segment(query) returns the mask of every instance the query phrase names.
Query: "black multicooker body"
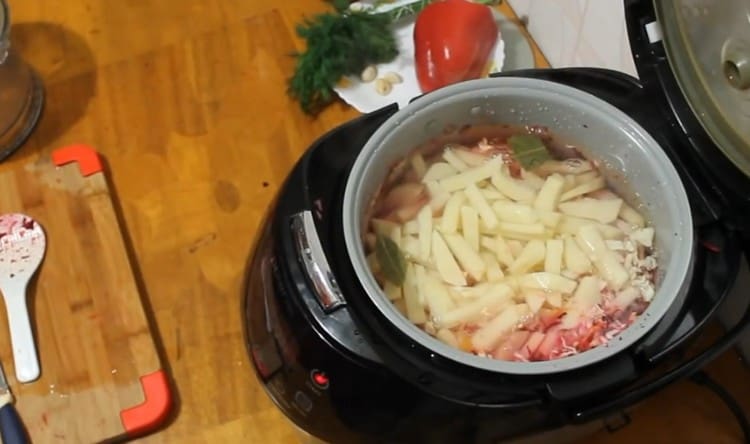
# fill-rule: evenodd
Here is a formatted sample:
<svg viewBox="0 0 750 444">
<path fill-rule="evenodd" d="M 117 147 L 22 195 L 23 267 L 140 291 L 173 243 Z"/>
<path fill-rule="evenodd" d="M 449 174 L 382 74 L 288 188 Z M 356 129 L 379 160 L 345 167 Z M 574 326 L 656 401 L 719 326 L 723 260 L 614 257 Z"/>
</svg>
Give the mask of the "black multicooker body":
<svg viewBox="0 0 750 444">
<path fill-rule="evenodd" d="M 737 274 L 742 254 L 746 255 L 750 180 L 726 159 L 691 115 L 659 44 L 649 42 L 642 27 L 655 19 L 651 1 L 625 1 L 630 37 L 642 81 L 618 72 L 585 68 L 519 71 L 501 74 L 555 81 L 591 93 L 630 115 L 658 141 L 678 170 L 690 200 L 696 237 L 694 248 L 695 263 L 689 291 L 681 303 L 675 303 L 660 324 L 635 345 L 613 357 L 579 370 L 542 376 L 499 375 L 461 367 L 412 342 L 373 309 L 353 270 L 344 245 L 341 215 L 343 193 L 351 164 L 372 133 L 398 109 L 395 105 L 370 113 L 332 130 L 317 141 L 298 162 L 268 212 L 249 264 L 243 306 L 247 345 L 258 377 L 277 406 L 301 429 L 327 442 L 446 443 L 486 443 L 503 441 L 569 425 L 615 416 L 676 380 L 689 375 L 732 345 L 750 316 L 744 316 L 740 324 L 698 356 L 685 356 L 685 347 L 696 338 L 726 298 Z"/>
</svg>

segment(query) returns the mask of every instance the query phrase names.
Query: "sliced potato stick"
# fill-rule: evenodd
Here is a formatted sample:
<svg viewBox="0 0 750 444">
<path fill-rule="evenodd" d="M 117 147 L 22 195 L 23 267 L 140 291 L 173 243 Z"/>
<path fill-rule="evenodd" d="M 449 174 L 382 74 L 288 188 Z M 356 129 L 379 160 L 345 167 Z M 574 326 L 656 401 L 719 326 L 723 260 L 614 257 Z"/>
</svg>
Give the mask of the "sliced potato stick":
<svg viewBox="0 0 750 444">
<path fill-rule="evenodd" d="M 569 174 L 564 176 L 564 178 L 563 191 L 566 192 L 570 190 L 576 186 L 576 182 L 575 177 L 574 175 Z"/>
<path fill-rule="evenodd" d="M 541 211 L 537 210 L 536 212 L 540 222 L 548 228 L 556 231 L 562 217 L 562 214 L 558 212 L 546 211 Z"/>
<path fill-rule="evenodd" d="M 438 231 L 433 230 L 432 239 L 432 253 L 435 265 L 443 281 L 450 284 L 464 287 L 467 283 L 463 273 L 444 240 Z"/>
<path fill-rule="evenodd" d="M 558 207 L 563 214 L 582 218 L 595 220 L 601 223 L 606 224 L 613 222 L 617 219 L 623 203 L 622 199 L 613 199 L 601 200 L 589 198 L 583 198 L 573 201 L 560 203 Z"/>
<path fill-rule="evenodd" d="M 463 236 L 477 253 L 480 249 L 479 217 L 475 208 L 470 206 L 463 206 L 461 209 L 461 224 Z"/>
<path fill-rule="evenodd" d="M 453 233 L 457 231 L 460 218 L 460 209 L 466 198 L 464 192 L 457 192 L 452 194 L 452 195 L 446 204 L 443 213 L 440 229 L 443 233 Z"/>
<path fill-rule="evenodd" d="M 484 282 L 473 286 L 459 287 L 450 285 L 449 290 L 456 303 L 459 304 L 465 303 L 468 301 L 474 300 L 485 294 L 493 284 L 489 282 Z"/>
<path fill-rule="evenodd" d="M 417 216 L 418 228 L 419 252 L 419 257 L 423 260 L 428 260 L 430 257 L 432 240 L 431 237 L 433 229 L 432 225 L 433 221 L 431 207 L 425 206 L 420 211 Z"/>
<path fill-rule="evenodd" d="M 430 273 L 427 273 L 425 268 L 421 265 L 415 264 L 414 266 L 417 289 L 417 293 L 419 302 L 424 308 L 428 308 L 427 301 L 427 295 L 428 291 L 424 285 L 427 277 L 431 275 Z"/>
<path fill-rule="evenodd" d="M 436 162 L 428 168 L 426 172 L 422 178 L 422 181 L 425 183 L 432 181 L 438 181 L 442 179 L 456 174 L 458 171 L 455 167 L 450 164 L 446 162 Z"/>
<path fill-rule="evenodd" d="M 497 283 L 488 288 L 486 292 L 476 299 L 458 307 L 434 319 L 436 325 L 440 328 L 452 328 L 458 325 L 478 320 L 485 314 L 497 313 L 512 302 L 513 290 L 508 285 L 501 283 Z"/>
<path fill-rule="evenodd" d="M 525 243 L 519 242 L 521 241 L 510 239 L 512 240 L 507 240 L 507 245 L 508 245 L 513 256 L 515 258 L 519 255 L 523 248 L 524 244 Z"/>
<path fill-rule="evenodd" d="M 544 271 L 557 274 L 561 273 L 564 248 L 564 243 L 562 239 L 550 239 L 546 241 L 546 253 L 544 263 Z"/>
<path fill-rule="evenodd" d="M 433 215 L 441 214 L 446 204 L 452 195 L 440 186 L 438 182 L 433 180 L 433 181 L 424 182 L 430 196 L 430 202 L 429 204 L 433 212 Z"/>
<path fill-rule="evenodd" d="M 396 225 L 396 226 L 392 228 L 390 232 L 390 236 L 394 243 L 401 248 L 402 248 L 402 229 L 401 225 Z"/>
<path fill-rule="evenodd" d="M 536 195 L 535 190 L 522 182 L 511 177 L 502 172 L 496 172 L 491 177 L 491 181 L 495 188 L 503 194 L 514 201 L 529 202 L 533 201 Z"/>
<path fill-rule="evenodd" d="M 383 287 L 383 291 L 388 298 L 389 301 L 394 301 L 399 299 L 403 296 L 401 292 L 401 287 L 395 284 L 390 281 L 386 280 Z"/>
<path fill-rule="evenodd" d="M 452 152 L 467 165 L 470 167 L 474 167 L 479 166 L 483 164 L 489 160 L 488 156 L 469 151 L 468 149 L 463 149 L 459 148 L 457 149 L 452 149 Z"/>
<path fill-rule="evenodd" d="M 497 157 L 488 161 L 480 166 L 465 170 L 455 175 L 444 178 L 438 183 L 445 189 L 450 192 L 456 191 L 464 189 L 468 186 L 489 178 L 498 171 L 502 165 L 502 158 Z"/>
<path fill-rule="evenodd" d="M 527 224 L 523 224 L 506 222 L 500 222 L 498 225 L 498 229 L 504 232 L 511 232 L 524 234 L 537 235 L 544 235 L 546 231 L 544 226 L 540 223 Z"/>
<path fill-rule="evenodd" d="M 411 166 L 414 171 L 420 180 L 423 178 L 426 173 L 427 169 L 423 156 L 419 153 L 417 153 L 412 156 L 410 160 Z"/>
<path fill-rule="evenodd" d="M 396 300 L 393 302 L 398 311 L 404 316 L 408 318 L 406 305 L 404 297 L 400 299 Z"/>
<path fill-rule="evenodd" d="M 606 180 L 602 177 L 598 177 L 588 182 L 581 183 L 568 191 L 562 194 L 559 201 L 563 202 L 603 188 L 606 186 Z"/>
<path fill-rule="evenodd" d="M 495 253 L 496 249 L 496 245 L 494 237 L 486 235 L 480 235 L 480 243 L 481 249 L 485 249 L 493 253 Z"/>
<path fill-rule="evenodd" d="M 538 265 L 542 264 L 545 259 L 545 242 L 538 240 L 532 240 L 527 243 L 514 262 L 508 269 L 509 272 L 516 275 L 526 273 Z"/>
<path fill-rule="evenodd" d="M 534 189 L 538 191 L 544 186 L 545 180 L 536 174 L 530 171 L 524 170 L 522 172 L 522 180 L 529 186 Z"/>
<path fill-rule="evenodd" d="M 524 294 L 524 299 L 529 308 L 532 313 L 536 313 L 543 306 L 546 301 L 546 297 L 544 292 L 540 290 L 534 290 L 530 291 L 526 291 Z"/>
<path fill-rule="evenodd" d="M 399 244 L 401 249 L 406 256 L 410 260 L 428 260 L 426 259 L 422 259 L 420 252 L 420 246 L 419 241 L 416 237 L 409 235 L 403 236 Z"/>
<path fill-rule="evenodd" d="M 588 255 L 594 257 L 594 264 L 599 272 L 614 290 L 619 290 L 629 279 L 629 275 L 627 271 L 617 258 L 617 254 L 608 249 L 599 231 L 592 225 L 581 227 L 576 238 L 579 247 Z"/>
<path fill-rule="evenodd" d="M 494 186 L 490 185 L 480 189 L 481 192 L 485 198 L 489 201 L 503 200 L 508 199 L 504 195 L 497 190 Z"/>
<path fill-rule="evenodd" d="M 563 301 L 562 294 L 558 292 L 547 292 L 546 295 L 546 303 L 552 307 L 557 308 L 558 308 L 562 307 L 563 303 Z"/>
<path fill-rule="evenodd" d="M 534 201 L 534 208 L 538 210 L 547 211 L 555 211 L 560 200 L 565 183 L 565 179 L 560 174 L 553 174 L 548 176 L 543 186 L 539 191 Z"/>
<path fill-rule="evenodd" d="M 530 311 L 527 304 L 516 304 L 508 307 L 474 333 L 472 340 L 472 344 L 475 350 L 481 352 L 488 352 L 494 349 L 501 338 L 515 326 L 520 323 L 522 319 L 528 315 Z"/>
<path fill-rule="evenodd" d="M 428 320 L 424 309 L 419 300 L 417 284 L 414 265 L 409 263 L 406 270 L 403 288 L 403 295 L 405 303 L 406 315 L 410 321 L 416 324 L 423 324 Z"/>
<path fill-rule="evenodd" d="M 634 225 L 640 228 L 645 227 L 645 219 L 637 210 L 626 204 L 624 202 L 620 210 L 619 217 L 625 221 Z"/>
<path fill-rule="evenodd" d="M 453 347 L 458 348 L 459 346 L 458 340 L 456 336 L 451 330 L 443 328 L 437 331 L 435 337 L 446 344 Z"/>
<path fill-rule="evenodd" d="M 483 250 L 480 254 L 486 266 L 487 274 L 487 281 L 492 282 L 500 281 L 504 276 L 496 257 L 494 253 L 491 253 Z"/>
<path fill-rule="evenodd" d="M 470 184 L 465 188 L 464 192 L 468 201 L 476 210 L 484 224 L 490 229 L 493 229 L 497 226 L 498 222 L 497 216 L 475 184 Z"/>
<path fill-rule="evenodd" d="M 459 172 L 467 171 L 470 167 L 458 157 L 452 149 L 448 148 L 443 151 L 443 159 L 453 167 Z"/>
<path fill-rule="evenodd" d="M 573 216 L 563 215 L 557 228 L 557 231 L 563 234 L 568 234 L 575 235 L 582 226 L 592 225 L 597 227 L 605 239 L 620 239 L 624 237 L 624 233 L 618 228 L 612 225 L 597 223 L 592 220 L 575 217 Z"/>
<path fill-rule="evenodd" d="M 417 220 L 411 220 L 401 225 L 402 229 L 402 234 L 407 235 L 414 235 L 419 233 L 419 225 Z"/>
<path fill-rule="evenodd" d="M 580 185 L 593 180 L 599 177 L 599 172 L 595 170 L 592 170 L 575 176 L 575 181 L 576 185 Z"/>
<path fill-rule="evenodd" d="M 602 296 L 601 292 L 600 279 L 595 276 L 586 276 L 581 279 L 577 288 L 570 302 L 577 310 L 584 313 L 596 305 L 601 302 Z"/>
<path fill-rule="evenodd" d="M 538 216 L 531 206 L 525 204 L 509 201 L 497 201 L 492 204 L 492 207 L 495 213 L 500 220 L 506 222 L 524 224 L 532 224 L 538 222 Z"/>
<path fill-rule="evenodd" d="M 390 236 L 395 228 L 399 227 L 399 224 L 394 222 L 382 219 L 373 218 L 371 221 L 372 227 L 375 233 L 382 236 Z"/>
<path fill-rule="evenodd" d="M 451 310 L 455 309 L 455 305 L 446 287 L 441 282 L 430 275 L 425 275 L 424 278 L 423 285 L 425 297 L 430 314 L 432 318 L 439 318 Z"/>
<path fill-rule="evenodd" d="M 484 262 L 477 252 L 470 245 L 463 236 L 458 234 L 444 233 L 443 237 L 450 250 L 458 261 L 462 269 L 466 271 L 476 282 L 481 281 L 486 271 L 486 267 Z"/>
<path fill-rule="evenodd" d="M 578 275 L 588 273 L 592 271 L 592 266 L 591 262 L 585 253 L 579 248 L 577 243 L 573 237 L 567 236 L 564 239 L 564 263 L 566 268 Z"/>
<path fill-rule="evenodd" d="M 643 246 L 651 248 L 653 245 L 654 234 L 654 230 L 651 226 L 647 228 L 643 228 L 636 230 L 631 233 L 630 238 Z"/>
<path fill-rule="evenodd" d="M 519 285 L 523 287 L 537 289 L 552 291 L 556 291 L 561 293 L 570 294 L 574 292 L 577 286 L 577 282 L 574 280 L 566 278 L 558 274 L 543 272 L 537 272 L 528 274 L 519 277 Z"/>
</svg>

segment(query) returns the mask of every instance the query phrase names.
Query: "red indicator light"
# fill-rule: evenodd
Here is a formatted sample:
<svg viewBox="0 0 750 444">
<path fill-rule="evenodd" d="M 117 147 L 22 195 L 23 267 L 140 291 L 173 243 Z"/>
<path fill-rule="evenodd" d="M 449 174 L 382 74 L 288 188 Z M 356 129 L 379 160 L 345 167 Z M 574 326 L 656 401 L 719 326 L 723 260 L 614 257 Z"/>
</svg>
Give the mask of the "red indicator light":
<svg viewBox="0 0 750 444">
<path fill-rule="evenodd" d="M 322 372 L 314 369 L 311 373 L 311 378 L 314 383 L 320 388 L 325 389 L 329 386 L 329 379 L 327 375 Z"/>
</svg>

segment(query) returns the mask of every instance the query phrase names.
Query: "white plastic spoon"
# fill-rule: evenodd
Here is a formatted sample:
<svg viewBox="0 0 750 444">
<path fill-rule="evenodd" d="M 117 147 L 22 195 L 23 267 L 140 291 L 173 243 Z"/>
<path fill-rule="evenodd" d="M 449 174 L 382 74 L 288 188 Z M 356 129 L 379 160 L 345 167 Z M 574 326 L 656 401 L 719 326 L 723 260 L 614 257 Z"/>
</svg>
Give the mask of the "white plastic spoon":
<svg viewBox="0 0 750 444">
<path fill-rule="evenodd" d="M 46 237 L 40 225 L 30 217 L 23 214 L 14 213 L 0 215 L 0 290 L 4 299 L 8 318 L 17 380 L 23 383 L 34 381 L 39 377 L 40 371 L 35 343 L 30 323 L 26 300 L 27 285 L 43 259 L 46 248 Z"/>
</svg>

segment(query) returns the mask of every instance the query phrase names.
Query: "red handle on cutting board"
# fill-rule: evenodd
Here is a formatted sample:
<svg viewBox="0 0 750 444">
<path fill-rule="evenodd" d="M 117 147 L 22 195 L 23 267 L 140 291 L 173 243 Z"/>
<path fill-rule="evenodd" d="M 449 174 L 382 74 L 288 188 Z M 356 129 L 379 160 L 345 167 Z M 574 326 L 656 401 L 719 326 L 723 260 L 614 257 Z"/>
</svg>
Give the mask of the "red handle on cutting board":
<svg viewBox="0 0 750 444">
<path fill-rule="evenodd" d="M 172 399 L 166 374 L 164 370 L 159 370 L 153 373 L 142 376 L 140 379 L 145 399 L 144 402 L 136 406 L 121 411 L 120 415 L 122 423 L 129 437 L 137 436 L 152 430 L 160 425 L 166 418 L 170 411 L 172 403 Z"/>
<path fill-rule="evenodd" d="M 103 166 L 100 158 L 96 150 L 89 146 L 84 144 L 74 144 L 54 150 L 51 156 L 53 163 L 57 166 L 61 166 L 73 162 L 77 162 L 81 173 L 85 177 L 103 171 Z"/>
</svg>

